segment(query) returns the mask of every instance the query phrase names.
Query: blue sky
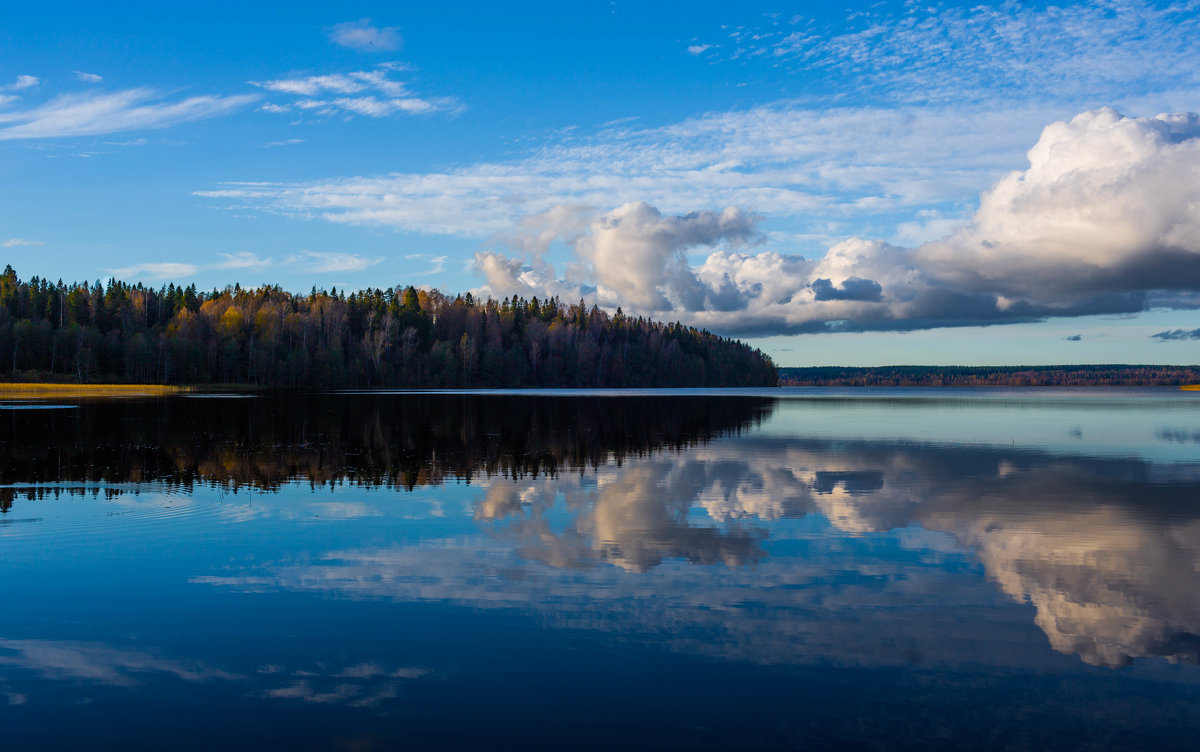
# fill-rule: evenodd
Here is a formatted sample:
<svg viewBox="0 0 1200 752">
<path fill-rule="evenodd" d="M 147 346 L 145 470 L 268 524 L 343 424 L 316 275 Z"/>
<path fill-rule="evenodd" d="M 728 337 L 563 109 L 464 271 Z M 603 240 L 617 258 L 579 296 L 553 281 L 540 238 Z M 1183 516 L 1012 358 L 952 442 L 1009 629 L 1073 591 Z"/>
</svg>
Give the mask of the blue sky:
<svg viewBox="0 0 1200 752">
<path fill-rule="evenodd" d="M 502 296 L 554 294 L 700 325 L 760 344 L 782 364 L 1197 362 L 1200 329 L 1200 121 L 1186 114 L 1200 111 L 1200 4 L 1119 0 L 1099 3 L 911 4 L 706 3 L 320 4 L 93 5 L 72 3 L 4 9 L 0 25 L 0 248 L 22 276 L 194 283 L 206 288 L 271 282 L 295 290 L 413 284 Z"/>
</svg>

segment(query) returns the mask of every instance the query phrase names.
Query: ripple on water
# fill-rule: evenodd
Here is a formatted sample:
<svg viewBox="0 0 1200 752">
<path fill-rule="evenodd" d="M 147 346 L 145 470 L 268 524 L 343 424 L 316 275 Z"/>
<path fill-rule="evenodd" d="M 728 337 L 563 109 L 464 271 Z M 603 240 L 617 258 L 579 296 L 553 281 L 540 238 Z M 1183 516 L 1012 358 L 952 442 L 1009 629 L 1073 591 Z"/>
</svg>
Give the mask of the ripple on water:
<svg viewBox="0 0 1200 752">
<path fill-rule="evenodd" d="M 26 403 L 1 403 L 0 410 L 47 410 L 70 409 L 75 409 L 79 407 L 78 405 L 62 404 Z"/>
<path fill-rule="evenodd" d="M 45 490 L 58 489 L 68 492 L 56 498 L 48 495 L 34 501 L 23 501 L 23 507 L 30 508 L 36 506 L 38 516 L 19 520 L 5 520 L 9 523 L 38 523 L 34 524 L 6 524 L 0 528 L 0 538 L 52 538 L 57 542 L 68 540 L 76 542 L 85 536 L 99 542 L 143 536 L 162 525 L 169 525 L 174 533 L 185 535 L 190 531 L 218 520 L 223 511 L 222 504 L 199 502 L 189 494 L 179 494 L 159 487 L 135 489 L 127 485 L 70 485 L 48 484 Z M 3 487 L 21 493 L 35 487 L 22 485 Z M 119 495 L 106 498 L 103 492 L 119 490 Z M 90 491 L 102 492 L 94 497 Z"/>
</svg>

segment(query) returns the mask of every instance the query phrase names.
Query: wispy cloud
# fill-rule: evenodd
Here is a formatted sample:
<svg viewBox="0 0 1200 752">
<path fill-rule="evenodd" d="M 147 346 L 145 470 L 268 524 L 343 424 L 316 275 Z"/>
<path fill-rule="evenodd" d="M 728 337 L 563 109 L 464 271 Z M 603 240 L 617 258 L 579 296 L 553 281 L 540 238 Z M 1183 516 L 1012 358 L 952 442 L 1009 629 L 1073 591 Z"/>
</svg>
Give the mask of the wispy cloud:
<svg viewBox="0 0 1200 752">
<path fill-rule="evenodd" d="M 259 107 L 263 111 L 273 113 L 303 112 L 324 116 L 337 114 L 366 116 L 378 118 L 396 114 L 426 114 L 438 111 L 457 112 L 462 109 L 462 105 L 450 97 L 426 98 L 414 95 L 406 82 L 392 78 L 392 73 L 403 70 L 402 66 L 382 65 L 374 69 L 340 74 L 318 75 L 249 82 L 255 86 L 275 94 L 293 95 L 289 102 L 268 102 Z"/>
<path fill-rule="evenodd" d="M 225 115 L 257 99 L 255 95 L 220 96 L 210 95 L 169 100 L 153 89 L 139 88 L 112 93 L 61 95 L 45 103 L 24 109 L 0 112 L 0 140 L 33 139 L 96 135 L 127 131 L 169 127 L 187 122 Z"/>
<path fill-rule="evenodd" d="M 788 21 L 770 17 L 764 24 L 725 29 L 706 42 L 713 49 L 706 57 L 748 64 L 760 63 L 803 71 L 809 85 L 834 87 L 851 78 L 857 95 L 906 101 L 979 101 L 1005 95 L 1082 99 L 1090 103 L 1109 102 L 1131 90 L 1147 92 L 1194 87 L 1200 80 L 1200 23 L 1194 4 L 1138 0 L 1106 0 L 1102 2 L 1039 6 L 1020 3 L 982 4 L 966 7 L 906 4 L 903 13 L 873 9 L 852 11 L 844 23 L 832 25 L 797 16 Z"/>
<path fill-rule="evenodd" d="M 195 265 L 186 263 L 166 262 L 151 262 L 107 270 L 114 278 L 127 279 L 131 278 L 158 281 L 158 280 L 179 279 L 190 277 L 196 274 L 200 269 Z"/>
<path fill-rule="evenodd" d="M 1178 329 L 1157 332 L 1150 337 L 1161 342 L 1176 341 L 1200 340 L 1200 329 L 1188 330 Z"/>
<path fill-rule="evenodd" d="M 305 142 L 305 140 L 298 138 L 293 138 L 277 141 L 267 142 L 265 145 L 268 148 L 300 144 Z"/>
<path fill-rule="evenodd" d="M 238 205 L 351 223 L 388 225 L 417 232 L 486 237 L 518 230 L 521 218 L 564 205 L 607 207 L 640 200 L 671 213 L 734 205 L 782 219 L 776 226 L 815 240 L 858 232 L 884 232 L 916 209 L 936 209 L 942 221 L 963 220 L 963 205 L 1019 162 L 1045 122 L 1072 113 L 1055 110 L 998 108 L 994 110 L 948 106 L 912 112 L 872 108 L 810 109 L 799 102 L 786 101 L 742 111 L 710 113 L 661 128 L 639 128 L 630 123 L 611 123 L 591 137 L 567 137 L 511 162 L 484 162 L 441 172 L 357 176 L 296 184 L 222 185 L 197 195 L 236 199 Z"/>
<path fill-rule="evenodd" d="M 103 80 L 101 76 L 97 74 L 81 71 L 73 71 L 77 79 L 85 83 L 99 83 Z"/>
<path fill-rule="evenodd" d="M 381 257 L 371 258 L 356 254 L 342 253 L 309 251 L 305 250 L 288 258 L 286 263 L 307 272 L 312 273 L 357 272 L 363 271 L 383 261 Z"/>
<path fill-rule="evenodd" d="M 398 27 L 381 27 L 373 25 L 371 19 L 364 18 L 357 21 L 341 23 L 329 29 L 329 37 L 332 42 L 338 45 L 358 50 L 380 52 L 398 50 L 402 43 L 402 38 Z"/>
<path fill-rule="evenodd" d="M 446 255 L 434 256 L 426 254 L 418 253 L 405 255 L 403 259 L 412 261 L 425 260 L 429 261 L 433 265 L 428 269 L 423 271 L 411 272 L 406 272 L 406 276 L 427 276 L 442 273 L 445 269 L 445 264 L 448 258 Z"/>
<path fill-rule="evenodd" d="M 9 238 L 2 243 L 3 247 L 8 248 L 22 246 L 39 246 L 45 243 L 42 241 L 37 241 L 20 238 Z"/>
<path fill-rule="evenodd" d="M 15 81 L 9 84 L 0 87 L 0 91 L 19 91 L 31 88 L 37 86 L 40 82 L 40 78 L 30 75 L 19 75 Z"/>
<path fill-rule="evenodd" d="M 217 253 L 223 260 L 209 267 L 213 269 L 264 269 L 274 265 L 273 258 L 261 258 L 251 252 L 240 252 L 236 253 Z"/>
<path fill-rule="evenodd" d="M 156 674 L 169 674 L 186 681 L 201 682 L 217 679 L 232 680 L 238 676 L 197 663 L 189 663 L 159 656 L 146 651 L 125 649 L 98 642 L 84 642 L 0 639 L 0 665 L 32 671 L 51 679 L 81 681 L 130 688 L 139 684 L 147 677 Z"/>
</svg>

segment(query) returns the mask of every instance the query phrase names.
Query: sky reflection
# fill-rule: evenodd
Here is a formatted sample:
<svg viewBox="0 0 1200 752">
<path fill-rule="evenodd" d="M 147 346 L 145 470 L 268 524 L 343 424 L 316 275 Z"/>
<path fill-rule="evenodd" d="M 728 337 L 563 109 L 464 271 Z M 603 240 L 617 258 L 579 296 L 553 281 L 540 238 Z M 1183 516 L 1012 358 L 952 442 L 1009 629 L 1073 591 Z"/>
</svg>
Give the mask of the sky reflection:
<svg viewBox="0 0 1200 752">
<path fill-rule="evenodd" d="M 1045 407 L 922 401 L 920 407 L 869 400 L 763 402 L 759 396 L 701 410 L 697 402 L 614 400 L 589 437 L 579 422 L 596 416 L 580 403 L 477 405 L 459 398 L 450 417 L 412 407 L 415 396 L 381 407 L 366 397 L 331 424 L 251 423 L 263 415 L 243 400 L 204 456 L 164 432 L 142 450 L 141 481 L 113 461 L 127 451 L 88 433 L 28 444 L 8 459 L 0 544 L 9 573 L 0 595 L 23 606 L 0 617 L 0 703 L 11 709 L 158 693 L 290 713 L 440 714 L 446 701 L 518 675 L 517 687 L 559 686 L 566 695 L 598 691 L 610 671 L 633 676 L 662 660 L 679 661 L 660 681 L 679 694 L 688 671 L 813 671 L 807 682 L 846 682 L 889 697 L 902 676 L 921 703 L 967 703 L 979 682 L 1059 682 L 1059 702 L 1097 723 L 1137 724 L 1130 708 L 1182 701 L 1200 682 L 1200 459 L 1175 453 L 1200 426 L 1190 401 L 1163 406 L 1157 394 L 1123 437 L 1105 437 L 1090 430 L 1111 420 L 1111 399 Z M 1003 433 L 1014 411 L 1043 421 L 1025 440 L 959 441 L 955 436 Z M 416 427 L 433 435 L 394 451 L 397 432 Z M 325 408 L 311 405 L 294 413 L 304 422 Z M 609 687 L 607 703 L 639 692 Z M 577 660 L 578 683 L 560 668 Z M 401 430 L 390 423 L 401 411 L 410 413 Z"/>
</svg>

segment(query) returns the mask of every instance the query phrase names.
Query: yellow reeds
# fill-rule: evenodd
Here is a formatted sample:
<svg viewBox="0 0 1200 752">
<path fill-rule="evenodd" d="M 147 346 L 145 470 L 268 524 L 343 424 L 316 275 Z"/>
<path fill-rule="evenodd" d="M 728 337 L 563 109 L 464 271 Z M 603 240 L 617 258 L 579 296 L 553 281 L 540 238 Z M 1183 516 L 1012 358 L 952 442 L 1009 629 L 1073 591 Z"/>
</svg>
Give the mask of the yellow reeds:
<svg viewBox="0 0 1200 752">
<path fill-rule="evenodd" d="M 0 383 L 0 399 L 72 398 L 85 397 L 120 397 L 159 396 L 189 391 L 189 387 L 161 385 L 115 384 L 22 383 Z"/>
</svg>

